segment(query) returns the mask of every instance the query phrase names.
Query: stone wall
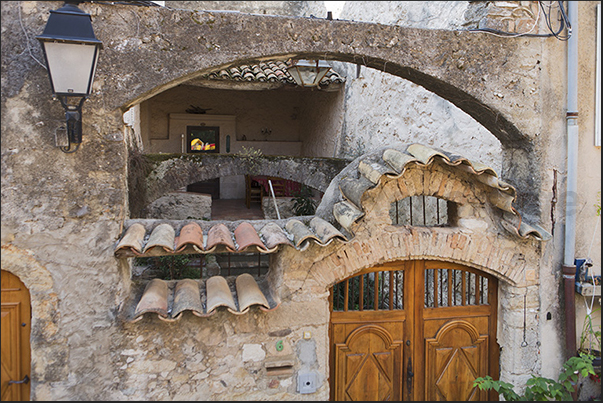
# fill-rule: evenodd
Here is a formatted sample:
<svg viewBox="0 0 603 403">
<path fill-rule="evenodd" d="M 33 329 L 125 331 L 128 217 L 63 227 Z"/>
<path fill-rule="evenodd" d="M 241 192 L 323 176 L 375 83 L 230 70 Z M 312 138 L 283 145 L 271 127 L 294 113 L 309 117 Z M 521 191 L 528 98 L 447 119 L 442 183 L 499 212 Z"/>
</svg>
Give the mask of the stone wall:
<svg viewBox="0 0 603 403">
<path fill-rule="evenodd" d="M 148 163 L 148 170 L 142 169 L 139 177 L 132 168 L 130 174 L 130 181 L 143 189 L 130 194 L 130 214 L 132 218 L 138 218 L 144 214 L 143 209 L 150 203 L 168 193 L 176 191 L 191 183 L 217 178 L 246 175 L 247 174 L 273 176 L 295 181 L 301 183 L 319 191 L 325 191 L 333 178 L 347 165 L 348 161 L 334 158 L 300 158 L 281 156 L 262 156 L 250 159 L 240 155 L 223 155 L 217 154 L 195 155 L 191 154 L 185 155 L 158 154 L 139 158 Z M 146 165 L 143 161 L 140 165 Z"/>
<path fill-rule="evenodd" d="M 349 272 L 338 271 L 338 278 L 367 265 L 398 259 L 429 256 L 428 232 L 383 227 L 383 239 L 393 244 L 403 237 L 409 246 L 402 249 L 378 249 L 381 244 L 361 232 L 356 244 L 313 246 L 302 252 L 287 248 L 272 257 L 270 279 L 277 285 L 283 304 L 273 312 L 252 311 L 239 317 L 223 311 L 209 318 L 186 317 L 176 325 L 151 318 L 132 324 L 122 322 L 118 312 L 142 287 L 132 281 L 129 262 L 115 258 L 112 252 L 128 213 L 127 161 L 128 151 L 123 133 L 122 113 L 130 107 L 219 66 L 271 57 L 321 57 L 371 67 L 416 83 L 446 98 L 485 127 L 503 145 L 502 175 L 518 183 L 518 204 L 534 207 L 530 212 L 555 231 L 553 241 L 538 248 L 529 242 L 512 247 L 492 233 L 437 235 L 443 247 L 438 258 L 456 261 L 480 257 L 470 250 L 476 240 L 490 241 L 498 262 L 523 250 L 526 269 L 534 269 L 540 285 L 520 288 L 503 281 L 500 294 L 503 351 L 516 351 L 500 357 L 507 378 L 523 380 L 533 371 L 553 378 L 562 358 L 563 317 L 558 291 L 564 200 L 554 189 L 563 189 L 565 116 L 564 58 L 566 45 L 553 39 L 509 39 L 466 32 L 454 32 L 345 21 L 182 10 L 111 3 L 80 3 L 80 7 L 91 14 L 95 33 L 104 42 L 93 90 L 83 109 L 84 142 L 75 154 L 62 154 L 54 145 L 55 131 L 64 124 L 64 110 L 52 97 L 41 51 L 32 38 L 42 32 L 50 10 L 57 10 L 63 2 L 2 2 L 2 268 L 20 277 L 32 294 L 32 400 L 151 400 L 155 399 L 248 400 L 326 400 L 328 396 L 328 307 L 329 267 L 350 256 Z M 593 186 L 600 183 L 600 150 L 582 142 L 580 168 L 582 172 L 577 212 L 580 216 L 579 252 L 587 253 L 594 215 L 588 214 Z M 319 391 L 305 397 L 297 393 L 295 376 L 269 377 L 265 366 L 275 342 L 282 340 L 293 353 L 293 372 L 317 372 Z M 580 106 L 589 111 L 580 116 L 580 127 L 589 137 L 593 127 L 591 62 L 595 61 L 591 50 L 581 62 Z M 580 2 L 582 49 L 594 49 L 594 20 L 591 2 Z M 523 322 L 523 295 L 527 295 L 529 351 L 520 349 Z M 358 253 L 362 241 L 368 242 L 376 253 Z"/>
<path fill-rule="evenodd" d="M 211 212 L 212 200 L 210 195 L 182 192 L 175 192 L 159 198 L 150 204 L 145 210 L 146 214 L 146 218 L 160 218 L 174 220 L 184 220 L 188 219 L 207 220 L 211 220 Z"/>
</svg>

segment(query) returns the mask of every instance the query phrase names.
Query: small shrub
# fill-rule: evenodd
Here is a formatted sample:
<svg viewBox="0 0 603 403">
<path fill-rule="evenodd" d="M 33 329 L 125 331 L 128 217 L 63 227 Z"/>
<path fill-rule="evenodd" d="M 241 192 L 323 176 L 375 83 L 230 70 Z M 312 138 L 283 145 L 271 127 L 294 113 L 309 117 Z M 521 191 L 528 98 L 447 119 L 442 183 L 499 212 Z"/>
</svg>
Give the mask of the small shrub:
<svg viewBox="0 0 603 403">
<path fill-rule="evenodd" d="M 592 363 L 594 356 L 586 354 L 582 354 L 571 358 L 563 364 L 563 368 L 559 376 L 557 381 L 548 378 L 533 376 L 527 381 L 525 390 L 523 395 L 518 395 L 514 390 L 512 384 L 496 380 L 489 376 L 477 378 L 474 382 L 474 387 L 479 387 L 480 390 L 488 390 L 493 389 L 498 393 L 502 395 L 506 401 L 574 401 L 572 393 L 577 392 L 579 378 L 595 375 L 594 369 Z"/>
<path fill-rule="evenodd" d="M 300 193 L 293 200 L 293 213 L 297 216 L 311 215 L 315 214 L 316 207 L 317 201 L 311 197 L 312 193 L 310 189 L 306 186 L 302 186 Z"/>
</svg>

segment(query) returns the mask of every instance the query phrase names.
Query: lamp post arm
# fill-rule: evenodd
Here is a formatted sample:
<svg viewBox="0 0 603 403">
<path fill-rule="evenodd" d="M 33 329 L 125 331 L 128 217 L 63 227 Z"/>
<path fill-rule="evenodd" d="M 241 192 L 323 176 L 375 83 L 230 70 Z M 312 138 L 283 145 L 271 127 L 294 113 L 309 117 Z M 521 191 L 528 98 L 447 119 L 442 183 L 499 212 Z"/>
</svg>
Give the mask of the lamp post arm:
<svg viewBox="0 0 603 403">
<path fill-rule="evenodd" d="M 58 97 L 62 105 L 65 110 L 66 126 L 68 141 L 69 145 L 67 147 L 61 146 L 60 150 L 66 153 L 74 153 L 78 148 L 82 141 L 82 105 L 86 98 L 87 97 L 82 97 L 77 104 L 69 104 L 65 101 L 69 97 L 60 95 Z M 71 149 L 71 144 L 75 144 L 75 148 Z"/>
</svg>

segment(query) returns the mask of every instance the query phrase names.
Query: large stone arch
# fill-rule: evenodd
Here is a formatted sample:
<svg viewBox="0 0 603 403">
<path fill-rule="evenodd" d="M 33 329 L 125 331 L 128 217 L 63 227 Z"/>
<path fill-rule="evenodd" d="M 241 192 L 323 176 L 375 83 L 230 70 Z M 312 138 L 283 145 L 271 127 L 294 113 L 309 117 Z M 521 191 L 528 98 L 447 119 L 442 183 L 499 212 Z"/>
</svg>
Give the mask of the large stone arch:
<svg viewBox="0 0 603 403">
<path fill-rule="evenodd" d="M 471 116 L 500 140 L 504 151 L 502 176 L 514 178 L 514 184 L 525 196 L 517 203 L 529 214 L 536 215 L 538 211 L 538 197 L 534 190 L 539 188 L 539 179 L 529 173 L 537 171 L 531 134 L 541 131 L 538 115 L 541 100 L 520 90 L 538 79 L 538 53 L 529 53 L 519 42 L 493 36 L 485 36 L 466 31 L 430 30 L 342 20 L 273 16 L 226 12 L 178 10 L 158 7 L 141 7 L 136 13 L 101 13 L 102 6 L 84 6 L 93 16 L 97 36 L 106 44 L 97 69 L 98 81 L 103 83 L 103 97 L 90 97 L 90 105 L 121 120 L 122 111 L 161 92 L 212 71 L 234 65 L 265 60 L 285 60 L 293 57 L 316 58 L 361 64 L 401 77 L 421 86 L 449 101 Z M 483 57 L 494 53 L 497 57 Z"/>
</svg>

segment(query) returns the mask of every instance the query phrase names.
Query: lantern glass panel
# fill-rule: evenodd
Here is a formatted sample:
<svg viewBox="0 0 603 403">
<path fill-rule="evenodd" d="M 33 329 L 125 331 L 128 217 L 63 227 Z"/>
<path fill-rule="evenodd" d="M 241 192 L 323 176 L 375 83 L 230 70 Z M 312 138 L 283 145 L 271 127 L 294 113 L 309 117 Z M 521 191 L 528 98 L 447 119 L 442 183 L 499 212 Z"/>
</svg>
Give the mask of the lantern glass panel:
<svg viewBox="0 0 603 403">
<path fill-rule="evenodd" d="M 96 45 L 80 44 L 60 42 L 44 42 L 46 56 L 54 93 L 58 94 L 81 95 L 88 95 L 92 89 L 90 87 L 93 80 L 96 61 L 98 54 Z"/>
<path fill-rule="evenodd" d="M 317 69 L 315 68 L 311 68 L 305 67 L 307 68 L 299 68 L 299 74 L 304 86 L 311 86 L 315 85 L 315 81 L 317 77 Z"/>
</svg>

